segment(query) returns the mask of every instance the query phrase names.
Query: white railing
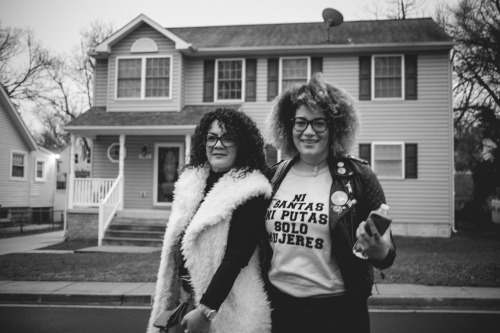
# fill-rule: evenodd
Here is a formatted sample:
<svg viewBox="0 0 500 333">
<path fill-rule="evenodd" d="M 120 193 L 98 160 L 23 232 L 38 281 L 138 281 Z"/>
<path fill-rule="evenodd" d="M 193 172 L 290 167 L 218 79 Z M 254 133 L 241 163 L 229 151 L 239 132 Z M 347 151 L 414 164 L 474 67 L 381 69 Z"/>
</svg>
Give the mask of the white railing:
<svg viewBox="0 0 500 333">
<path fill-rule="evenodd" d="M 73 206 L 88 207 L 97 207 L 100 203 L 106 196 L 115 182 L 115 179 L 93 178 L 74 178 L 73 201 Z"/>
<path fill-rule="evenodd" d="M 122 204 L 121 200 L 121 196 L 123 185 L 123 176 L 119 175 L 99 205 L 99 218 L 98 241 L 98 245 L 101 246 L 105 231 L 107 229 L 113 218 L 113 217 Z"/>
</svg>

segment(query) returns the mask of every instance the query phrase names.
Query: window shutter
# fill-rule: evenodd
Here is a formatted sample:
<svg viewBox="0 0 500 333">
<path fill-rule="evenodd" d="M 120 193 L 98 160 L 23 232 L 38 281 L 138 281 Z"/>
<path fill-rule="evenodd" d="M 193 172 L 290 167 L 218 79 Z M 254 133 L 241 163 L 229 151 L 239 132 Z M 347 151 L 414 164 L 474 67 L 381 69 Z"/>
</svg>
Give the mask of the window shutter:
<svg viewBox="0 0 500 333">
<path fill-rule="evenodd" d="M 405 55 L 405 100 L 416 100 L 417 98 L 417 55 Z"/>
<path fill-rule="evenodd" d="M 204 68 L 203 91 L 203 102 L 213 102 L 214 100 L 214 91 L 215 69 L 215 60 L 205 60 L 204 63 Z"/>
<path fill-rule="evenodd" d="M 360 56 L 359 59 L 359 100 L 371 100 L 371 56 Z"/>
<path fill-rule="evenodd" d="M 312 75 L 319 72 L 323 72 L 323 61 L 322 57 L 312 57 L 311 60 L 311 73 Z"/>
<path fill-rule="evenodd" d="M 359 144 L 359 158 L 365 160 L 370 164 L 371 164 L 371 144 Z"/>
<path fill-rule="evenodd" d="M 406 144 L 405 145 L 405 178 L 418 178 L 418 145 L 416 144 L 412 144 L 408 143 Z"/>
<path fill-rule="evenodd" d="M 257 60 L 255 59 L 246 59 L 246 74 L 245 101 L 256 101 L 256 84 Z"/>
<path fill-rule="evenodd" d="M 279 79 L 279 59 L 275 58 L 271 58 L 273 59 L 268 59 L 268 78 L 267 101 L 271 101 L 278 95 Z"/>
</svg>

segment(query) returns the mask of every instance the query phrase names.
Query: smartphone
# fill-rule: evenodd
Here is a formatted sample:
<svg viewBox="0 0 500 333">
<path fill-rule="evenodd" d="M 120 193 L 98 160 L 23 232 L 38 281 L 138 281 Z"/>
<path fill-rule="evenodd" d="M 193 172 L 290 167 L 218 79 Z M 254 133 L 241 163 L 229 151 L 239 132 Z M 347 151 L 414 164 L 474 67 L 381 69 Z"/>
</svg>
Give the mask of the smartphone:
<svg viewBox="0 0 500 333">
<path fill-rule="evenodd" d="M 392 222 L 392 218 L 380 214 L 376 212 L 372 211 L 369 215 L 367 220 L 370 219 L 373 221 L 376 228 L 380 236 L 382 236 L 388 228 L 391 222 Z M 366 222 L 365 229 L 366 231 L 369 236 L 372 236 L 372 234 L 370 226 Z"/>
</svg>

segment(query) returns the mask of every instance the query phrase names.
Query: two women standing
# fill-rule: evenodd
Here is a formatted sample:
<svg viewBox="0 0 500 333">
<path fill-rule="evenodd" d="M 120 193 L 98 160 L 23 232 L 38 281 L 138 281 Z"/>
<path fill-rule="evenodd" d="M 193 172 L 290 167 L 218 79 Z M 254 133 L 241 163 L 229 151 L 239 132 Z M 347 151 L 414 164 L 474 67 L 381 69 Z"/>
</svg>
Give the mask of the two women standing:
<svg viewBox="0 0 500 333">
<path fill-rule="evenodd" d="M 275 147 L 291 158 L 266 171 L 262 139 L 254 123 L 241 112 L 220 109 L 205 115 L 195 132 L 190 163 L 177 182 L 172 210 L 165 237 L 154 305 L 149 330 L 154 332 L 151 324 L 162 310 L 174 307 L 180 298 L 179 291 L 192 297 L 198 307 L 184 317 L 185 333 L 226 332 L 247 332 L 264 333 L 271 331 L 271 312 L 273 333 L 332 331 L 337 332 L 370 332 L 367 302 L 373 283 L 373 267 L 388 268 L 395 259 L 395 247 L 389 230 L 380 236 L 371 221 L 368 226 L 374 234 L 370 235 L 364 230 L 368 214 L 386 203 L 380 184 L 368 165 L 347 155 L 359 126 L 358 116 L 351 99 L 346 93 L 327 83 L 317 74 L 307 84 L 290 89 L 279 96 L 269 121 Z M 190 276 L 182 289 L 183 276 Z M 356 250 L 365 254 L 363 258 L 356 256 Z M 264 245 L 257 249 L 259 237 Z M 271 186 L 262 173 L 267 173 Z"/>
</svg>

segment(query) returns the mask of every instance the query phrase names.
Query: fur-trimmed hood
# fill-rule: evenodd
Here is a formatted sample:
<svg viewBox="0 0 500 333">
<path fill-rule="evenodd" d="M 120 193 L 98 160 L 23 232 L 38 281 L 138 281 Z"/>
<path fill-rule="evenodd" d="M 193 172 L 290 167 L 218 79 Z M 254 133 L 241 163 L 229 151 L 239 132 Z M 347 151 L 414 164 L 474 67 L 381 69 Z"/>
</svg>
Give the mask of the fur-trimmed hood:
<svg viewBox="0 0 500 333">
<path fill-rule="evenodd" d="M 197 304 L 207 288 L 225 253 L 230 220 L 235 209 L 251 198 L 263 195 L 269 197 L 271 193 L 271 186 L 266 178 L 258 171 L 243 174 L 233 169 L 221 177 L 203 199 L 203 193 L 209 173 L 209 167 L 195 169 L 187 169 L 181 175 L 175 187 L 173 205 L 164 240 L 153 308 L 148 329 L 149 333 L 157 332 L 151 325 L 163 310 L 175 307 L 179 297 L 179 284 L 177 276 L 181 248 L 186 262 L 186 266 L 189 270 Z M 256 250 L 249 263 L 239 274 L 230 293 L 220 308 L 217 316 L 213 322 L 211 332 L 270 332 L 270 310 L 260 273 L 260 267 Z M 182 245 L 179 239 L 183 233 Z"/>
</svg>

